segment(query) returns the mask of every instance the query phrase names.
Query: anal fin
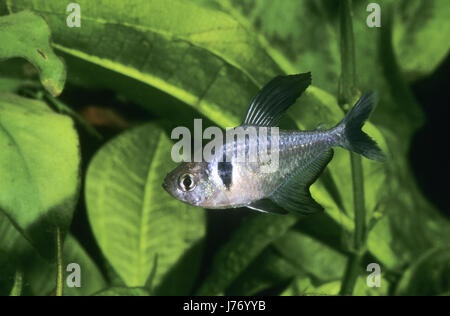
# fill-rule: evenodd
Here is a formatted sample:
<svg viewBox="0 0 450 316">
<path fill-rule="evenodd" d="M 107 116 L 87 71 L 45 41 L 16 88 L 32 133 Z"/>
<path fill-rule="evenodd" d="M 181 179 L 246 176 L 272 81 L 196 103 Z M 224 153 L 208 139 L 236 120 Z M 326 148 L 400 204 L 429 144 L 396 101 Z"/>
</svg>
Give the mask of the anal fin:
<svg viewBox="0 0 450 316">
<path fill-rule="evenodd" d="M 269 199 L 262 199 L 251 203 L 247 206 L 248 208 L 261 212 L 267 213 L 286 214 L 289 212 L 285 210 L 280 206 L 276 204 L 276 203 Z"/>
<path fill-rule="evenodd" d="M 300 168 L 282 185 L 272 194 L 269 198 L 283 209 L 290 212 L 304 214 L 309 214 L 321 211 L 323 211 L 323 207 L 313 199 L 310 193 L 309 188 L 317 179 L 331 160 L 333 156 L 333 150 L 329 149 L 316 157 L 316 158 L 306 165 Z"/>
</svg>

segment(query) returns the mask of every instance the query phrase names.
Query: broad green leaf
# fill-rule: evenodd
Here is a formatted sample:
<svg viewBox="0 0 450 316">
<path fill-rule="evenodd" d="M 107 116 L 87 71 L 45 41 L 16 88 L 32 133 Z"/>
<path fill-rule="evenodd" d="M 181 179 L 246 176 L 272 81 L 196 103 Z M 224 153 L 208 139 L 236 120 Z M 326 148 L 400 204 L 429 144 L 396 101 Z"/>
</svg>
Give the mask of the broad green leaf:
<svg viewBox="0 0 450 316">
<path fill-rule="evenodd" d="M 92 260 L 90 256 L 73 236 L 68 235 L 64 243 L 63 250 L 63 279 L 64 283 L 63 292 L 63 296 L 87 296 L 95 293 L 106 287 L 106 282 L 96 263 Z M 26 267 L 25 274 L 27 282 L 33 294 L 39 296 L 48 295 L 54 291 L 56 286 L 56 274 L 57 268 L 56 263 L 50 264 L 36 256 L 32 263 Z M 69 287 L 66 282 L 73 271 L 67 271 L 67 266 L 73 263 L 80 265 L 80 288 L 74 287 Z"/>
<path fill-rule="evenodd" d="M 210 274 L 206 278 L 198 292 L 199 295 L 217 295 L 224 294 L 227 289 L 236 279 L 262 252 L 268 245 L 281 236 L 298 221 L 299 217 L 292 215 L 283 216 L 270 214 L 255 214 L 249 216 L 233 234 L 230 239 L 216 254 L 213 261 Z"/>
<path fill-rule="evenodd" d="M 6 216 L 0 213 L 0 266 L 3 260 L 9 266 L 14 266 L 18 269 L 21 269 L 24 275 L 24 284 L 26 288 L 26 293 L 42 296 L 52 294 L 56 286 L 56 274 L 57 268 L 55 262 L 50 263 L 41 257 L 37 251 L 29 245 L 28 241 L 19 233 Z M 73 236 L 69 234 L 64 242 L 63 251 L 64 295 L 73 296 L 79 296 L 90 295 L 103 289 L 106 285 L 104 278 L 96 263 L 91 259 L 89 255 Z M 81 288 L 71 288 L 67 286 L 66 279 L 71 272 L 66 271 L 66 266 L 71 263 L 76 263 L 80 265 L 81 273 Z M 0 267 L 2 277 L 7 275 L 6 270 Z"/>
<path fill-rule="evenodd" d="M 334 281 L 323 284 L 319 286 L 314 285 L 310 278 L 299 277 L 293 281 L 289 287 L 280 295 L 285 296 L 337 296 L 341 285 L 341 281 Z"/>
<path fill-rule="evenodd" d="M 96 238 L 104 254 L 127 286 L 144 286 L 155 264 L 157 264 L 153 285 L 158 286 L 175 265 L 180 258 L 203 238 L 205 233 L 205 214 L 203 210 L 186 205 L 172 198 L 161 186 L 164 177 L 175 165 L 170 159 L 171 141 L 156 124 L 147 124 L 121 134 L 101 148 L 90 164 L 88 171 L 85 190 L 89 219 Z M 198 272 L 198 265 L 192 264 L 186 273 L 194 275 Z"/>
<path fill-rule="evenodd" d="M 159 281 L 154 277 L 157 277 L 158 267 L 158 258 L 154 261 L 157 263 L 153 265 L 150 275 L 146 281 L 146 287 L 152 295 L 159 296 L 176 296 L 192 294 L 193 289 L 193 285 L 198 275 L 193 269 L 200 266 L 202 262 L 205 239 L 202 239 L 185 252 L 171 268 L 169 273 L 167 273 L 161 282 L 157 283 Z"/>
<path fill-rule="evenodd" d="M 396 248 L 393 243 L 393 238 L 391 230 L 389 226 L 389 219 L 387 216 L 383 216 L 382 218 L 377 221 L 371 230 L 368 237 L 367 242 L 367 246 L 371 253 L 386 266 L 390 268 L 395 268 L 399 262 L 406 262 L 407 258 L 404 258 L 405 252 L 400 248 Z M 391 207 L 390 211 L 394 209 Z"/>
<path fill-rule="evenodd" d="M 443 295 L 450 292 L 450 248 L 446 247 L 442 248 L 433 249 L 424 254 L 415 261 L 405 272 L 396 289 L 395 294 L 398 295 L 408 295 L 415 296 L 424 295 L 428 296 L 435 295 Z"/>
<path fill-rule="evenodd" d="M 344 272 L 347 259 L 344 255 L 316 240 L 311 237 L 296 231 L 290 231 L 274 242 L 274 246 L 289 262 L 293 263 L 318 282 L 325 282 L 340 279 Z"/>
<path fill-rule="evenodd" d="M 251 28 L 260 35 L 258 39 L 272 58 L 287 72 L 304 71 L 306 66 L 316 74 L 314 84 L 330 92 L 337 93 L 337 84 L 340 68 L 338 26 L 338 18 L 337 14 L 339 5 L 338 1 L 316 0 L 307 0 L 297 1 L 293 0 L 277 1 L 263 0 L 259 1 L 245 0 L 194 0 L 204 6 L 218 8 L 230 14 L 246 27 Z M 445 58 L 449 52 L 450 23 L 448 17 L 450 13 L 450 6 L 447 0 L 432 0 L 428 1 L 416 0 L 381 0 L 377 2 L 381 8 L 381 27 L 385 26 L 389 8 L 392 4 L 394 11 L 394 33 L 393 42 L 396 56 L 403 71 L 415 77 L 430 74 Z M 380 32 L 380 28 L 369 28 L 366 23 L 368 15 L 367 6 L 371 1 L 353 1 L 353 21 L 357 44 L 356 50 L 358 68 L 375 63 L 370 56 L 376 57 L 376 51 L 368 47 L 379 44 L 375 38 Z M 358 73 L 373 76 L 374 72 L 364 69 Z"/>
<path fill-rule="evenodd" d="M 261 292 L 276 288 L 285 286 L 286 282 L 290 281 L 295 277 L 301 275 L 306 276 L 304 272 L 291 262 L 278 253 L 278 252 L 273 246 L 269 246 L 249 265 L 229 287 L 226 292 L 227 295 L 236 296 L 247 296 L 256 295 Z"/>
<path fill-rule="evenodd" d="M 8 2 L 10 10 L 14 12 L 25 9 L 30 9 L 43 15 L 48 21 L 54 35 L 54 47 L 61 51 L 79 58 L 123 74 L 164 91 L 190 105 L 209 118 L 226 126 L 234 126 L 238 124 L 245 110 L 240 102 L 242 97 L 248 102 L 259 87 L 281 71 L 268 55 L 259 46 L 254 36 L 239 24 L 236 20 L 221 12 L 203 8 L 190 1 L 134 0 L 130 3 L 112 2 L 107 6 L 87 0 L 78 2 L 83 9 L 82 18 L 83 27 L 70 29 L 66 25 L 64 13 L 66 4 L 60 1 L 43 1 L 16 0 Z M 129 10 L 130 6 L 137 9 Z"/>
<path fill-rule="evenodd" d="M 23 57 L 33 64 L 41 72 L 40 76 L 42 85 L 53 95 L 56 96 L 62 92 L 66 76 L 65 66 L 62 61 L 54 53 L 50 45 L 50 30 L 44 19 L 34 13 L 27 11 L 0 17 L 0 42 L 8 44 L 0 46 L 0 60 L 15 57 Z"/>
<path fill-rule="evenodd" d="M 396 1 L 394 25 L 393 42 L 394 48 L 401 68 L 410 78 L 414 79 L 432 73 L 435 68 L 443 61 L 450 51 L 450 41 L 448 40 L 450 36 L 450 2 L 445 0 L 429 0 L 427 1 L 415 0 Z"/>
<path fill-rule="evenodd" d="M 0 251 L 5 253 L 11 258 L 21 254 L 30 248 L 25 247 L 30 244 L 26 241 L 21 233 L 17 230 L 11 222 L 9 218 L 2 212 L 0 212 Z M 24 244 L 22 243 L 24 240 L 27 242 Z M 20 245 L 22 244 L 22 248 Z"/>
<path fill-rule="evenodd" d="M 10 295 L 18 273 L 23 272 L 23 265 L 25 261 L 29 261 L 30 254 L 34 254 L 37 252 L 14 226 L 5 214 L 0 211 L 0 296 Z"/>
<path fill-rule="evenodd" d="M 34 88 L 38 87 L 38 85 L 36 82 L 29 80 L 31 81 L 24 81 L 20 79 L 10 78 L 0 78 L 0 92 L 17 92 L 19 89 L 24 87 L 27 88 L 29 87 Z"/>
<path fill-rule="evenodd" d="M 314 285 L 310 278 L 299 277 L 293 281 L 290 285 L 281 295 L 284 296 L 338 296 L 341 286 L 341 281 L 333 281 L 322 284 L 318 286 Z M 386 296 L 388 293 L 388 283 L 383 278 L 381 279 L 380 288 L 374 287 L 369 287 L 366 282 L 366 278 L 361 276 L 357 280 L 354 291 L 354 296 Z"/>
<path fill-rule="evenodd" d="M 78 138 L 71 119 L 65 116 L 54 113 L 45 103 L 9 94 L 0 94 L 0 147 L 4 149 L 0 154 L 0 175 L 2 179 L 0 183 L 0 210 L 5 213 L 20 230 L 23 235 L 35 245 L 44 256 L 51 256 L 55 252 L 54 239 L 54 229 L 57 225 L 65 232 L 71 223 L 72 215 L 78 196 L 80 159 Z"/>
<path fill-rule="evenodd" d="M 335 28 L 332 10 L 336 10 L 337 2 L 310 0 L 297 1 L 293 0 L 274 1 L 268 0 L 255 1 L 247 0 L 217 0 L 213 1 L 203 0 L 194 0 L 208 6 L 212 2 L 216 2 L 219 8 L 228 13 L 254 34 L 258 34 L 258 40 L 263 48 L 286 73 L 293 73 L 311 71 L 313 75 L 313 84 L 329 92 L 336 92 L 340 69 L 338 38 Z"/>
<path fill-rule="evenodd" d="M 112 287 L 101 291 L 95 294 L 95 296 L 148 296 L 150 295 L 146 289 L 145 288 L 133 287 Z"/>
</svg>

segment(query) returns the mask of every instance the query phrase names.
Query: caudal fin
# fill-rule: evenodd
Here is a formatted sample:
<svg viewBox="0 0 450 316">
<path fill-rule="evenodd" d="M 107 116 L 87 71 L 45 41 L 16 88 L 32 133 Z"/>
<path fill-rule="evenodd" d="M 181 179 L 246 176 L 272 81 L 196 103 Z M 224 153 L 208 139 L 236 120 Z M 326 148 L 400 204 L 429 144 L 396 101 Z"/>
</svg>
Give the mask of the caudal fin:
<svg viewBox="0 0 450 316">
<path fill-rule="evenodd" d="M 356 153 L 360 154 L 369 159 L 379 161 L 383 161 L 386 159 L 384 154 L 373 139 L 362 131 L 362 128 L 365 122 L 373 111 L 378 100 L 377 94 L 374 92 L 368 92 L 362 96 L 338 126 L 339 128 L 343 128 L 343 135 L 344 137 L 342 146 L 347 149 Z"/>
</svg>

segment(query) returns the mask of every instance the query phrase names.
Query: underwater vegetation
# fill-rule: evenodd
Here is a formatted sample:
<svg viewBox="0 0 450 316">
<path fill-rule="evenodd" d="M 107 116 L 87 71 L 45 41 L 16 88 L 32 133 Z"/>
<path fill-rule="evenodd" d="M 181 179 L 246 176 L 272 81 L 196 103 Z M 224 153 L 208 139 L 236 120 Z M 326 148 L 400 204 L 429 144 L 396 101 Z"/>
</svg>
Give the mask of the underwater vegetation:
<svg viewBox="0 0 450 316">
<path fill-rule="evenodd" d="M 159 295 L 445 295 L 450 293 L 450 221 L 424 194 L 410 166 L 409 154 L 413 137 L 426 121 L 422 106 L 412 93 L 412 85 L 437 73 L 450 51 L 450 2 L 446 0 L 338 0 L 257 0 L 138 0 L 120 1 L 0 0 L 0 295 L 127 295 L 136 296 Z M 274 77 L 310 72 L 313 81 L 279 120 L 280 130 L 315 130 L 318 126 L 335 127 L 368 91 L 377 91 L 378 105 L 362 130 L 374 139 L 386 157 L 383 163 L 363 158 L 342 148 L 334 148 L 334 155 L 310 190 L 312 198 L 324 209 L 313 214 L 269 214 L 243 208 L 211 210 L 185 204 L 170 196 L 161 185 L 167 174 L 179 164 L 171 159 L 173 129 L 180 126 L 193 130 L 195 119 L 202 119 L 203 128 L 217 126 L 223 129 L 240 125 L 252 98 Z"/>
</svg>

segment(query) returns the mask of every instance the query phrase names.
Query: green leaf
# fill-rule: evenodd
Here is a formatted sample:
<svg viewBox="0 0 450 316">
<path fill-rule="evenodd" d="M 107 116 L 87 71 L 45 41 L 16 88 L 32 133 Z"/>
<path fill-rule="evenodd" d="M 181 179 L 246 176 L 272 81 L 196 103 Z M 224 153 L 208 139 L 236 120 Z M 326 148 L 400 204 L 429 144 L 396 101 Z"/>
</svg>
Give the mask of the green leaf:
<svg viewBox="0 0 450 316">
<path fill-rule="evenodd" d="M 29 245 L 28 241 L 19 233 L 6 216 L 0 213 L 0 254 L 5 254 L 0 257 L 0 270 L 2 276 L 8 275 L 6 270 L 2 267 L 2 261 L 5 261 L 5 268 L 12 266 L 21 269 L 24 275 L 24 283 L 27 293 L 40 296 L 48 295 L 52 293 L 56 286 L 56 262 L 49 262 L 41 257 L 37 251 Z M 104 288 L 106 284 L 104 277 L 94 261 L 74 237 L 69 234 L 65 240 L 63 250 L 64 295 L 73 296 L 77 296 L 90 295 Z M 81 273 L 81 288 L 70 288 L 67 286 L 66 279 L 71 272 L 66 271 L 66 266 L 71 263 L 76 263 L 80 265 Z"/>
<path fill-rule="evenodd" d="M 291 262 L 281 255 L 279 253 L 273 246 L 269 246 L 246 268 L 230 286 L 226 291 L 226 295 L 237 296 L 246 296 L 257 295 L 263 291 L 285 286 L 285 283 L 290 281 L 295 277 L 301 275 L 307 276 L 304 272 Z"/>
<path fill-rule="evenodd" d="M 45 256 L 52 256 L 55 250 L 54 239 L 55 227 L 59 226 L 63 231 L 67 230 L 71 222 L 73 211 L 78 197 L 79 179 L 79 167 L 80 159 L 78 138 L 71 119 L 65 116 L 57 114 L 50 110 L 45 103 L 8 94 L 0 94 L 0 147 L 4 149 L 0 154 L 0 173 L 2 180 L 0 184 L 0 210 L 5 213 L 20 230 L 23 235 Z"/>
<path fill-rule="evenodd" d="M 106 282 L 96 263 L 92 260 L 90 256 L 73 236 L 68 235 L 64 243 L 63 250 L 63 290 L 64 296 L 87 296 L 95 293 L 106 287 Z M 33 294 L 39 296 L 47 295 L 53 292 L 56 286 L 56 274 L 57 268 L 56 263 L 49 264 L 35 255 L 33 262 L 26 266 L 25 274 L 27 282 Z M 66 281 L 73 271 L 67 271 L 66 267 L 72 263 L 80 265 L 80 274 L 81 288 L 69 287 Z"/>
<path fill-rule="evenodd" d="M 265 248 L 282 235 L 300 219 L 293 215 L 288 215 L 284 216 L 267 214 L 254 214 L 246 218 L 238 229 L 233 234 L 228 242 L 218 251 L 213 260 L 210 274 L 206 278 L 198 292 L 199 295 L 217 295 L 224 294 L 226 290 L 236 279 L 262 252 Z"/>
<path fill-rule="evenodd" d="M 275 248 L 290 262 L 294 264 L 311 277 L 318 282 L 325 282 L 340 279 L 345 270 L 346 256 L 327 246 L 311 237 L 296 231 L 291 230 L 276 241 L 274 243 Z"/>
<path fill-rule="evenodd" d="M 281 296 L 337 296 L 341 285 L 340 281 L 334 281 L 323 284 L 319 286 L 315 286 L 312 282 L 310 278 L 300 277 L 295 279 L 285 291 L 281 293 Z"/>
<path fill-rule="evenodd" d="M 20 296 L 22 295 L 23 283 L 23 272 L 18 270 L 19 271 L 16 271 L 15 275 L 13 288 L 11 289 L 10 296 Z"/>
<path fill-rule="evenodd" d="M 146 283 L 146 287 L 152 295 L 159 296 L 177 296 L 191 294 L 194 282 L 197 280 L 198 272 L 197 268 L 201 266 L 203 257 L 203 253 L 205 240 L 202 239 L 185 252 L 176 263 L 176 264 L 171 267 L 169 272 L 165 275 L 163 280 L 158 284 L 154 281 L 158 271 L 158 260 L 155 260 L 156 264 L 153 265 L 153 269 Z"/>
<path fill-rule="evenodd" d="M 78 2 L 83 9 L 82 17 L 83 27 L 70 29 L 66 25 L 64 13 L 66 4 L 59 1 L 22 1 L 8 1 L 10 10 L 14 12 L 24 9 L 31 9 L 43 15 L 48 21 L 54 35 L 54 47 L 68 54 L 122 74 L 157 88 L 183 101 L 214 121 L 225 126 L 236 126 L 246 110 L 239 101 L 243 98 L 248 102 L 261 86 L 281 71 L 268 55 L 258 45 L 255 37 L 232 18 L 221 12 L 203 8 L 190 1 L 154 1 L 134 0 L 130 3 L 112 2 L 107 7 L 88 0 Z M 127 10 L 131 4 L 140 10 Z"/>
<path fill-rule="evenodd" d="M 290 285 L 281 295 L 284 296 L 338 296 L 341 286 L 341 281 L 333 281 L 321 284 L 322 285 L 314 285 L 310 278 L 299 277 L 293 281 Z M 353 296 L 386 296 L 388 292 L 388 288 L 387 283 L 382 277 L 381 281 L 381 287 L 379 288 L 374 287 L 372 288 L 368 286 L 366 282 L 366 278 L 361 276 L 357 280 L 354 291 Z"/>
<path fill-rule="evenodd" d="M 21 88 L 23 87 L 28 88 L 35 88 L 39 86 L 36 82 L 29 80 L 25 81 L 20 79 L 10 78 L 0 78 L 0 92 L 16 92 Z"/>
<path fill-rule="evenodd" d="M 217 0 L 195 0 L 203 5 L 218 8 L 230 14 L 246 27 L 252 29 L 259 34 L 259 40 L 272 58 L 287 72 L 305 71 L 306 66 L 315 76 L 314 84 L 337 95 L 337 83 L 340 71 L 339 48 L 339 39 L 336 31 L 338 24 L 337 16 L 338 2 L 322 0 L 309 0 L 297 1 L 293 0 L 277 1 L 263 0 L 259 1 Z M 450 6 L 447 0 L 432 0 L 428 1 L 414 0 L 380 0 L 381 14 L 381 26 L 384 27 L 390 5 L 394 6 L 395 17 L 394 22 L 394 36 L 393 41 L 397 58 L 403 71 L 409 74 L 411 79 L 432 73 L 445 58 L 449 52 L 450 23 L 448 18 L 450 11 Z M 376 56 L 376 50 L 371 50 L 377 43 L 376 38 L 380 33 L 378 28 L 369 28 L 365 22 L 370 12 L 365 11 L 369 2 L 365 1 L 354 1 L 353 16 L 357 43 L 356 54 L 358 67 L 376 65 L 370 55 Z M 373 77 L 374 72 L 365 68 L 358 73 Z"/>
<path fill-rule="evenodd" d="M 57 96 L 62 92 L 66 76 L 65 66 L 62 61 L 54 53 L 50 45 L 50 30 L 47 24 L 43 18 L 31 12 L 22 12 L 12 15 L 0 17 L 0 42 L 9 44 L 0 46 L 0 60 L 15 57 L 23 57 L 33 64 L 41 73 L 40 78 L 43 85 L 52 95 Z"/>
<path fill-rule="evenodd" d="M 9 257 L 16 257 L 20 254 L 29 250 L 31 246 L 27 240 L 23 236 L 14 226 L 4 212 L 0 212 L 0 252 L 3 252 L 9 255 Z M 25 243 L 21 242 L 25 241 Z"/>
<path fill-rule="evenodd" d="M 295 73 L 311 71 L 313 75 L 313 84 L 330 92 L 337 92 L 337 82 L 339 77 L 340 65 L 338 39 L 333 21 L 329 16 L 331 11 L 337 9 L 337 3 L 326 1 L 307 0 L 301 1 L 292 0 L 276 1 L 264 0 L 258 1 L 220 0 L 215 1 L 221 9 L 231 15 L 251 32 L 257 35 L 257 39 L 262 47 L 281 68 L 287 73 Z M 204 5 L 210 5 L 211 1 L 195 0 Z"/>
<path fill-rule="evenodd" d="M 398 295 L 407 295 L 416 296 L 423 295 L 427 296 L 438 295 L 443 295 L 450 292 L 450 248 L 446 247 L 447 248 L 441 248 L 433 249 L 424 254 L 413 263 L 405 272 L 397 287 L 395 294 Z"/>
<path fill-rule="evenodd" d="M 180 258 L 203 238 L 205 233 L 205 214 L 203 210 L 186 205 L 172 198 L 161 186 L 163 178 L 175 165 L 170 158 L 171 142 L 161 129 L 154 124 L 147 124 L 122 134 L 105 145 L 96 155 L 89 166 L 86 183 L 86 197 L 89 219 L 96 238 L 105 256 L 128 286 L 144 286 L 152 270 L 153 265 L 157 262 L 156 272 L 153 282 L 154 287 L 158 286 Z M 195 275 L 198 271 L 198 264 L 191 264 L 187 275 Z"/>
<path fill-rule="evenodd" d="M 443 0 L 432 0 L 428 1 L 412 0 L 404 0 L 400 1 L 395 1 L 396 6 L 395 11 L 393 42 L 394 47 L 401 68 L 412 80 L 432 73 L 437 66 L 443 61 L 450 51 L 450 42 L 448 39 L 450 36 L 450 5 L 449 1 Z"/>
<path fill-rule="evenodd" d="M 97 296 L 148 296 L 150 295 L 146 289 L 142 288 L 134 287 L 135 288 L 129 287 L 113 287 L 106 289 L 99 292 L 94 295 Z"/>
</svg>

